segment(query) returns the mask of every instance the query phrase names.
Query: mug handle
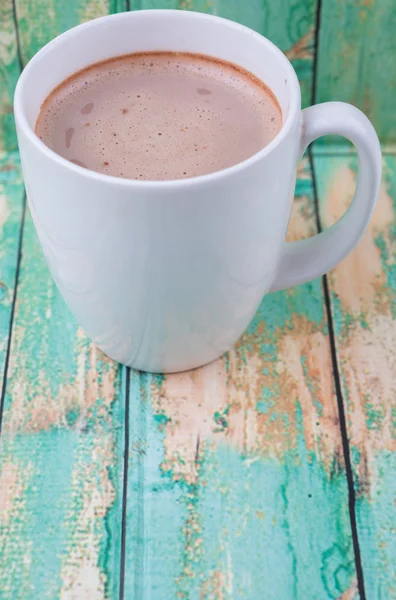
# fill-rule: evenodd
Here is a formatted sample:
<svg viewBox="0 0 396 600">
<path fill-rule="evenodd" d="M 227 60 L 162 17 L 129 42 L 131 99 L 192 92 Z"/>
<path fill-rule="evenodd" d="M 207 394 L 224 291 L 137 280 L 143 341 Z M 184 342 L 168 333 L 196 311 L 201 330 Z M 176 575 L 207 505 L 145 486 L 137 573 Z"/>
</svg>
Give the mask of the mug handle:
<svg viewBox="0 0 396 600">
<path fill-rule="evenodd" d="M 335 224 L 328 229 L 308 239 L 295 242 L 286 242 L 282 251 L 275 280 L 270 291 L 275 291 L 304 283 L 322 275 L 334 267 L 350 253 L 364 233 L 372 215 L 378 198 L 381 179 L 382 163 L 380 145 L 377 135 L 369 119 L 359 110 L 353 106 L 342 102 L 329 102 L 310 107 L 302 111 L 302 130 L 301 155 L 312 141 L 323 135 L 336 134 L 346 137 L 356 146 L 359 159 L 359 170 L 356 190 L 352 203 L 343 217 Z"/>
</svg>

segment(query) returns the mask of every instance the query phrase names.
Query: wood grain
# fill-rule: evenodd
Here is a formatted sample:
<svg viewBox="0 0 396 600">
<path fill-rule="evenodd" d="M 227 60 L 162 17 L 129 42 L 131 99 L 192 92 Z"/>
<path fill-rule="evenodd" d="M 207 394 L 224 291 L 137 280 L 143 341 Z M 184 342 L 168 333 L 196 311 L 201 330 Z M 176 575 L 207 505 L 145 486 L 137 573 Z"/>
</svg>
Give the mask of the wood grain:
<svg viewBox="0 0 396 600">
<path fill-rule="evenodd" d="M 321 283 L 317 280 L 305 286 L 269 296 L 265 299 L 249 329 L 232 352 L 210 365 L 192 372 L 161 377 L 132 373 L 130 389 L 130 434 L 127 512 L 126 563 L 134 566 L 126 572 L 126 598 L 241 599 L 354 598 L 356 589 L 346 484 L 337 411 L 333 388 L 331 362 Z M 306 162 L 301 168 L 289 237 L 293 239 L 315 233 L 311 176 Z"/>
<path fill-rule="evenodd" d="M 0 154 L 0 381 L 3 381 L 5 368 L 12 310 L 18 260 L 18 251 L 24 202 L 24 191 L 18 154 L 15 152 Z M 0 424 L 1 422 L 1 401 L 0 403 Z"/>
<path fill-rule="evenodd" d="M 0 156 L 6 151 L 12 151 L 16 150 L 16 136 L 14 124 L 12 104 L 13 93 L 20 71 L 17 46 L 17 33 L 15 27 L 12 0 L 2 0 L 0 3 Z"/>
<path fill-rule="evenodd" d="M 395 348 L 396 326 L 395 296 L 396 290 L 396 157 L 386 156 L 384 160 L 384 173 L 379 203 L 367 233 L 354 252 L 329 275 L 329 281 L 342 388 L 347 415 L 347 423 L 357 498 L 357 521 L 367 597 L 371 599 L 396 598 L 396 482 L 395 478 L 396 462 L 396 352 Z M 357 170 L 357 157 L 316 157 L 315 162 L 322 220 L 327 227 L 343 214 L 353 195 Z"/>
<path fill-rule="evenodd" d="M 17 301 L 6 390 L 0 451 L 0 484 L 1 494 L 0 523 L 0 598 L 27 600 L 41 598 L 104 599 L 106 589 L 111 597 L 117 597 L 119 567 L 123 436 L 123 397 L 121 393 L 119 367 L 100 353 L 77 326 L 60 296 L 50 275 L 39 245 L 29 213 L 25 222 Z"/>
<path fill-rule="evenodd" d="M 22 60 L 24 64 L 43 46 L 59 34 L 76 25 L 94 18 L 125 9 L 124 0 L 70 0 L 66 2 L 59 2 L 55 0 L 15 0 Z"/>
<path fill-rule="evenodd" d="M 335 100 L 349 102 L 359 107 L 372 121 L 382 142 L 391 145 L 396 143 L 396 113 L 394 106 L 396 87 L 396 62 L 394 58 L 396 54 L 396 13 L 394 0 L 321 0 L 321 22 L 318 51 L 316 102 Z"/>
<path fill-rule="evenodd" d="M 124 599 L 255 600 L 329 599 L 354 600 L 358 598 L 348 507 L 348 496 L 321 281 L 266 297 L 246 334 L 230 354 L 209 366 L 190 373 L 162 377 L 132 372 L 126 397 L 126 373 L 99 352 L 78 327 L 58 293 L 44 262 L 29 213 L 26 218 L 6 383 L 0 452 L 0 600 L 70 600 L 120 598 L 119 573 L 124 568 Z M 396 599 L 395 546 L 395 351 L 395 238 L 396 158 L 387 157 L 380 205 L 368 233 L 358 250 L 330 276 L 331 299 L 357 499 L 356 512 L 367 599 Z M 0 14 L 0 366 L 5 370 L 17 266 L 23 194 L 11 108 L 12 93 L 19 73 L 18 36 L 23 63 L 55 35 L 82 21 L 127 8 L 127 0 L 16 0 L 17 36 L 11 0 L 2 0 Z M 393 144 L 396 123 L 392 104 L 395 80 L 392 0 L 322 0 L 320 40 L 317 70 L 316 100 L 341 99 L 353 102 L 369 114 L 385 142 Z M 304 105 L 311 104 L 317 0 L 251 0 L 243 5 L 235 0 L 130 0 L 131 8 L 179 8 L 203 11 L 234 19 L 266 35 L 284 50 L 293 63 L 301 80 Z M 341 213 L 351 196 L 356 168 L 355 158 L 316 156 L 315 163 L 322 221 L 328 226 Z M 316 232 L 311 173 L 306 161 L 300 168 L 289 238 L 296 239 Z M 129 431 L 125 558 L 121 556 L 123 457 L 126 424 Z M 124 424 L 127 400 L 130 420 Z"/>
</svg>

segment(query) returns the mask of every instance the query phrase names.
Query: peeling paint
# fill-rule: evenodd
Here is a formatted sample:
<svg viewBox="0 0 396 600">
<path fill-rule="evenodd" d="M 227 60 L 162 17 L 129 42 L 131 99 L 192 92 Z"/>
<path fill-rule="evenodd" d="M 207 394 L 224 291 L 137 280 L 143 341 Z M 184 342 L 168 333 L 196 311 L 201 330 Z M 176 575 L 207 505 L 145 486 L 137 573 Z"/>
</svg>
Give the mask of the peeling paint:
<svg viewBox="0 0 396 600">
<path fill-rule="evenodd" d="M 396 575 L 394 558 L 396 550 L 392 529 L 396 514 L 396 489 L 388 477 L 395 472 L 396 432 L 396 384 L 395 380 L 396 364 L 395 340 L 396 336 L 395 294 L 396 288 L 391 276 L 396 254 L 394 229 L 396 201 L 396 159 L 388 156 L 384 161 L 384 170 L 379 201 L 368 230 L 356 249 L 329 275 L 329 281 L 336 334 L 337 349 L 353 464 L 357 497 L 357 520 L 367 595 L 371 598 L 394 597 Z M 331 158 L 319 157 L 315 159 L 322 217 L 325 225 L 330 225 L 343 214 L 353 195 L 357 170 L 356 157 L 344 158 L 340 156 Z"/>
</svg>

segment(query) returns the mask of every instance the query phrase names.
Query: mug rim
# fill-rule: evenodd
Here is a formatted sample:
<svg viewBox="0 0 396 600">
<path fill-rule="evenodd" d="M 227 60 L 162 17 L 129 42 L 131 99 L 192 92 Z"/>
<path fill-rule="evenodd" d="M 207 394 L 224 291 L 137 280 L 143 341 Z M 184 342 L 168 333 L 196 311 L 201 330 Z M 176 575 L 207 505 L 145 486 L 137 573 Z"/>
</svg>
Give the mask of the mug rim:
<svg viewBox="0 0 396 600">
<path fill-rule="evenodd" d="M 268 38 L 244 25 L 222 17 L 194 11 L 182 11 L 174 9 L 146 9 L 137 11 L 122 12 L 103 16 L 78 25 L 57 36 L 38 51 L 29 61 L 21 73 L 16 86 L 14 96 L 14 114 L 17 125 L 29 139 L 37 151 L 41 152 L 61 166 L 79 175 L 87 177 L 98 182 L 148 190 L 176 187 L 178 188 L 189 187 L 206 183 L 214 183 L 229 175 L 237 174 L 244 169 L 254 165 L 278 147 L 290 131 L 301 109 L 301 96 L 300 85 L 294 68 L 283 52 L 272 42 Z M 27 74 L 40 59 L 43 53 L 47 53 L 61 41 L 72 37 L 76 30 L 80 31 L 95 26 L 96 23 L 111 20 L 115 21 L 127 18 L 137 18 L 143 13 L 154 13 L 158 15 L 172 13 L 177 18 L 184 14 L 203 20 L 212 20 L 254 37 L 261 43 L 269 47 L 288 70 L 291 84 L 289 112 L 280 130 L 272 140 L 263 148 L 246 159 L 231 166 L 206 174 L 182 179 L 160 180 L 139 180 L 123 178 L 94 171 L 75 164 L 61 156 L 43 143 L 29 123 L 22 105 L 22 99 L 25 92 L 24 87 Z"/>
</svg>

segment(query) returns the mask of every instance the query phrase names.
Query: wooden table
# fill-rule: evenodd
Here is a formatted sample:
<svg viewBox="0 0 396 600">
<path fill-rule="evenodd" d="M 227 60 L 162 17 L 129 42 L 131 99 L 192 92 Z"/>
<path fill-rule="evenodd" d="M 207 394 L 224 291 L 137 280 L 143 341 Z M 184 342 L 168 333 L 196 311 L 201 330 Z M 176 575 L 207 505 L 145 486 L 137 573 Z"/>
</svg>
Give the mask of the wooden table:
<svg viewBox="0 0 396 600">
<path fill-rule="evenodd" d="M 15 14 L 9 0 L 3 0 L 4 29 L 0 51 L 4 87 L 0 165 L 0 342 L 1 395 L 0 416 L 0 600 L 116 600 L 326 600 L 391 600 L 396 598 L 396 264 L 396 156 L 387 145 L 380 200 L 368 232 L 352 255 L 328 276 L 297 288 L 267 296 L 247 332 L 231 353 L 205 368 L 179 375 L 155 376 L 128 370 L 110 361 L 89 341 L 64 304 L 47 269 L 26 204 L 9 103 L 20 65 L 59 28 L 61 8 L 50 2 L 17 1 Z M 299 239 L 331 224 L 345 211 L 353 193 L 358 160 L 346 147 L 321 146 L 304 159 L 300 166 L 288 239 Z M 312 82 L 313 3 L 288 1 L 284 5 L 308 7 L 307 34 L 301 26 L 288 53 L 298 67 L 306 99 L 315 88 Z M 107 11 L 106 6 L 83 1 L 79 9 L 78 20 Z M 62 28 L 72 25 L 71 11 Z M 42 30 L 30 26 L 41 18 Z M 326 0 L 321 10 L 333 10 Z M 370 2 L 358 10 L 371 11 Z M 391 4 L 382 0 L 382 11 Z"/>
</svg>

